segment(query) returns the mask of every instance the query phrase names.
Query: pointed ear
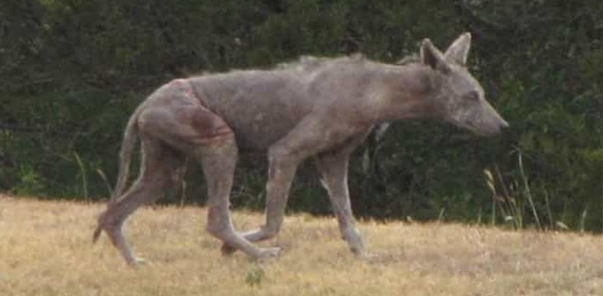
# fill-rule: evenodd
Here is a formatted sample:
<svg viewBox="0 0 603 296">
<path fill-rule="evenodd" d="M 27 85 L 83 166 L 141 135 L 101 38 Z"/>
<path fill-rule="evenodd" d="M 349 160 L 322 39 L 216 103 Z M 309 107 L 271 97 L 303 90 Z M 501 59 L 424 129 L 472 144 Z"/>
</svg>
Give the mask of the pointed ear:
<svg viewBox="0 0 603 296">
<path fill-rule="evenodd" d="M 465 66 L 470 48 L 471 44 L 471 34 L 467 32 L 459 36 L 450 46 L 446 51 L 444 55 L 447 61 L 455 63 L 461 66 Z"/>
<path fill-rule="evenodd" d="M 439 70 L 447 74 L 450 70 L 450 68 L 446 61 L 444 56 L 433 44 L 429 39 L 424 39 L 421 44 L 420 53 L 421 62 L 425 65 L 429 66 L 435 70 Z"/>
</svg>

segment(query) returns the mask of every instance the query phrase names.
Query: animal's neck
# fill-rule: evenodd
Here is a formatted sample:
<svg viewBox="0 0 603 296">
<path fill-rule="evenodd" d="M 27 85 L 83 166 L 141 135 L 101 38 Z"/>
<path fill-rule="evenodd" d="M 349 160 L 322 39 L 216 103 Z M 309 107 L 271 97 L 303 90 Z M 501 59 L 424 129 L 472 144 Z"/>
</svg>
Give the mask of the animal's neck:
<svg viewBox="0 0 603 296">
<path fill-rule="evenodd" d="M 383 121 L 387 121 L 417 118 L 434 117 L 438 115 L 438 111 L 434 99 L 437 95 L 439 88 L 439 77 L 434 71 L 429 68 L 419 64 L 412 64 L 407 66 L 389 69 L 384 74 L 383 85 L 383 91 L 380 99 L 381 103 L 381 107 L 378 113 L 378 120 Z"/>
</svg>

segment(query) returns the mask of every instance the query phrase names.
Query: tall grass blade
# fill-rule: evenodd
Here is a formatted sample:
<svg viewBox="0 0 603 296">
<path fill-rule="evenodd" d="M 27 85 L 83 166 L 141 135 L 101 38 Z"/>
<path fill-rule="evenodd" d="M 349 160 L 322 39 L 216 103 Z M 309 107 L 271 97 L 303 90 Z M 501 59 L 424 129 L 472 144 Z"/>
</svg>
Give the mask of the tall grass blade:
<svg viewBox="0 0 603 296">
<path fill-rule="evenodd" d="M 478 211 L 478 214 L 476 223 L 477 225 L 481 225 L 482 221 L 482 208 L 480 207 Z"/>
<path fill-rule="evenodd" d="M 533 214 L 538 229 L 542 230 L 542 228 L 538 214 L 534 203 L 533 200 L 532 194 L 528 183 L 526 175 L 525 175 L 521 151 L 518 151 L 518 161 L 520 173 L 523 183 L 525 192 Z"/>
<path fill-rule="evenodd" d="M 586 207 L 582 212 L 579 225 L 579 231 L 580 233 L 584 233 L 585 231 L 585 223 L 587 216 L 588 209 Z"/>
<path fill-rule="evenodd" d="M 501 172 L 497 164 L 494 164 L 494 172 L 497 180 L 500 185 L 499 187 L 502 189 L 502 196 L 497 193 L 495 197 L 498 202 L 501 214 L 505 222 L 513 221 L 512 222 L 515 229 L 521 229 L 523 226 L 523 216 L 521 208 L 514 197 L 509 193 L 510 191 L 505 183 Z M 487 177 L 492 178 L 491 183 L 494 184 L 495 182 L 491 173 Z M 496 187 L 490 186 L 491 190 Z M 508 218 L 512 217 L 512 219 Z"/>
<path fill-rule="evenodd" d="M 77 163 L 79 167 L 82 178 L 82 186 L 84 198 L 87 200 L 89 197 L 87 175 L 85 167 L 78 153 L 74 151 L 73 153 Z"/>
<path fill-rule="evenodd" d="M 487 169 L 484 170 L 484 174 L 486 177 L 486 182 L 488 186 L 492 193 L 492 198 L 491 217 L 490 222 L 491 226 L 495 226 L 496 216 L 496 211 L 497 195 L 492 176 L 491 172 Z"/>
<path fill-rule="evenodd" d="M 446 210 L 445 208 L 441 208 L 439 212 L 438 218 L 437 221 L 439 222 L 443 222 L 444 218 L 444 215 Z"/>
<path fill-rule="evenodd" d="M 180 186 L 181 184 L 181 193 L 179 205 L 180 207 L 184 207 L 184 206 L 186 202 L 186 196 L 187 182 L 184 180 L 182 180 Z"/>
<path fill-rule="evenodd" d="M 543 189 L 546 207 L 547 209 L 547 213 L 549 221 L 549 225 L 550 229 L 554 229 L 554 220 L 550 205 L 549 200 L 548 191 L 544 188 L 544 184 L 543 187 Z"/>
<path fill-rule="evenodd" d="M 103 181 L 107 189 L 108 195 L 109 197 L 112 196 L 113 190 L 107 177 L 105 173 L 99 168 L 97 168 L 96 171 Z"/>
</svg>

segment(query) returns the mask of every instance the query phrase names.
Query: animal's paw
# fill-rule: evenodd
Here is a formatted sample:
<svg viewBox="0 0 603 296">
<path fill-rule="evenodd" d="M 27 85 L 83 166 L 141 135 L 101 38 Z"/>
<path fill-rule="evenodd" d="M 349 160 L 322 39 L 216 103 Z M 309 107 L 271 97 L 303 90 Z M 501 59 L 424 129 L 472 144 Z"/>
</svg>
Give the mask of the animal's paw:
<svg viewBox="0 0 603 296">
<path fill-rule="evenodd" d="M 272 258 L 280 256 L 281 248 L 275 247 L 273 248 L 262 248 L 258 249 L 257 253 L 251 256 L 257 259 Z M 225 256 L 229 256 L 235 253 L 238 249 L 231 246 L 227 244 L 223 244 L 221 248 L 221 253 Z"/>
<path fill-rule="evenodd" d="M 274 258 L 279 256 L 281 251 L 281 248 L 275 247 L 271 248 L 261 248 L 259 249 L 259 253 L 257 257 L 257 259 L 262 260 L 260 259 Z"/>
<path fill-rule="evenodd" d="M 227 256 L 229 256 L 233 254 L 237 251 L 237 249 L 225 243 L 224 243 L 221 248 L 221 251 L 222 255 Z"/>
<path fill-rule="evenodd" d="M 359 258 L 363 260 L 369 261 L 369 262 L 380 258 L 379 254 L 365 251 L 365 252 L 362 253 L 357 255 L 358 257 Z"/>
<path fill-rule="evenodd" d="M 359 247 L 352 247 L 350 248 L 353 254 L 359 259 L 363 260 L 370 261 L 378 257 L 378 254 L 367 251 L 361 244 Z"/>
<path fill-rule="evenodd" d="M 368 253 L 362 244 L 360 244 L 355 246 L 350 246 L 350 249 L 352 253 L 356 256 L 361 258 L 365 256 Z"/>
<path fill-rule="evenodd" d="M 151 263 L 145 259 L 141 257 L 135 257 L 136 264 L 139 265 L 148 265 Z"/>
<path fill-rule="evenodd" d="M 150 263 L 150 262 L 140 257 L 133 257 L 129 258 L 126 258 L 126 262 L 129 266 L 134 268 L 143 265 L 149 265 Z"/>
</svg>

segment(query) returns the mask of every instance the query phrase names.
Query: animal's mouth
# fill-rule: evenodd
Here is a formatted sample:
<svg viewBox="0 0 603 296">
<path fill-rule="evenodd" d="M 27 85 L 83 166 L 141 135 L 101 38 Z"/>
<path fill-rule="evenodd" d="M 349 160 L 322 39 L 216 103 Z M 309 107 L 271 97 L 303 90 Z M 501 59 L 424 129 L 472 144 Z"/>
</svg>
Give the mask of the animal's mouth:
<svg viewBox="0 0 603 296">
<path fill-rule="evenodd" d="M 478 136 L 487 137 L 492 137 L 501 134 L 502 130 L 508 127 L 510 125 L 504 121 L 502 121 L 501 124 L 494 126 L 479 126 L 468 124 L 463 123 L 457 125 L 468 130 L 472 133 Z"/>
</svg>

